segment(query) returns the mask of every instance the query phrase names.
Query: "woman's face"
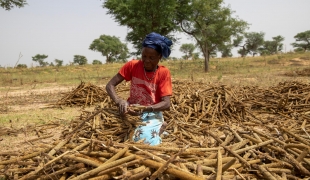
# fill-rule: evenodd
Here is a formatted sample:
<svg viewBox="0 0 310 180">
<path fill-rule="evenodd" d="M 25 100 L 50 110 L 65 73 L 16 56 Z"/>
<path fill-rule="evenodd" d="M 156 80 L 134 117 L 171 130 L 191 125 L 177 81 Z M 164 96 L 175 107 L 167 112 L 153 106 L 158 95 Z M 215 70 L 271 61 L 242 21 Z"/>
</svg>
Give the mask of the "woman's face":
<svg viewBox="0 0 310 180">
<path fill-rule="evenodd" d="M 144 47 L 142 50 L 142 59 L 144 66 L 145 70 L 150 71 L 154 71 L 156 68 L 159 62 L 162 57 L 163 56 L 154 49 L 148 47 Z"/>
</svg>

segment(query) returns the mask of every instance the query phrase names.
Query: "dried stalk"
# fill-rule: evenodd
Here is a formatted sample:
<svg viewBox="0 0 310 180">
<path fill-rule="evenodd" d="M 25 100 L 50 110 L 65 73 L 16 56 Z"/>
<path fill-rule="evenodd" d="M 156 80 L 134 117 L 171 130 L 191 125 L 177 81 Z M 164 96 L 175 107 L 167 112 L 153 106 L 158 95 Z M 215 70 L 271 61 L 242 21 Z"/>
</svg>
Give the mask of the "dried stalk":
<svg viewBox="0 0 310 180">
<path fill-rule="evenodd" d="M 86 179 L 99 173 L 99 172 L 112 167 L 122 164 L 135 159 L 137 157 L 134 155 L 130 155 L 132 156 L 125 157 L 121 159 L 117 160 L 113 162 L 103 164 L 92 170 L 78 176 L 72 179 L 73 180 L 81 180 Z"/>
<path fill-rule="evenodd" d="M 245 165 L 249 167 L 250 165 L 247 161 L 233 151 L 229 149 L 229 148 L 225 146 L 220 146 L 222 147 L 231 154 L 237 158 Z"/>
<path fill-rule="evenodd" d="M 222 155 L 220 151 L 221 150 L 218 150 L 218 154 L 217 167 L 216 176 L 216 180 L 221 180 L 222 178 Z"/>
</svg>

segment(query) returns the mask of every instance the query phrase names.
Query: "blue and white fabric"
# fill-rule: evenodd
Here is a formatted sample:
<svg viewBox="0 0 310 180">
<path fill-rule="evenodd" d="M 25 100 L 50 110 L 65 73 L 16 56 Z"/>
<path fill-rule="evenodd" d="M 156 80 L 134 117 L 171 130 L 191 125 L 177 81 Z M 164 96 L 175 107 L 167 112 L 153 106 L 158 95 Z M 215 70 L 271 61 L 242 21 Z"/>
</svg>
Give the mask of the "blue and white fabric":
<svg viewBox="0 0 310 180">
<path fill-rule="evenodd" d="M 152 146 L 157 145 L 159 145 L 162 141 L 159 135 L 160 129 L 164 122 L 163 113 L 161 112 L 145 112 L 140 116 L 142 123 L 143 121 L 143 125 L 139 125 L 135 130 L 133 137 L 132 136 L 133 141 L 137 142 L 138 141 L 143 140 L 144 143 Z"/>
</svg>

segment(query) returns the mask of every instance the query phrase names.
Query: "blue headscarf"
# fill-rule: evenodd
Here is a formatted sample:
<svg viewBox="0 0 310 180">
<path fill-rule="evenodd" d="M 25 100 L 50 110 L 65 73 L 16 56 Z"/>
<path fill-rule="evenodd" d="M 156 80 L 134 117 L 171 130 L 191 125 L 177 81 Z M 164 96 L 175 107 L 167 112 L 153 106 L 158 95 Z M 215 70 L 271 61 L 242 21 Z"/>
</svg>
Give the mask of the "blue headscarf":
<svg viewBox="0 0 310 180">
<path fill-rule="evenodd" d="M 144 46 L 142 47 L 147 47 L 155 49 L 158 52 L 165 58 L 169 57 L 170 53 L 171 53 L 170 46 L 172 45 L 172 41 L 167 38 L 166 37 L 154 32 L 148 34 L 145 39 L 144 38 L 142 45 Z"/>
</svg>

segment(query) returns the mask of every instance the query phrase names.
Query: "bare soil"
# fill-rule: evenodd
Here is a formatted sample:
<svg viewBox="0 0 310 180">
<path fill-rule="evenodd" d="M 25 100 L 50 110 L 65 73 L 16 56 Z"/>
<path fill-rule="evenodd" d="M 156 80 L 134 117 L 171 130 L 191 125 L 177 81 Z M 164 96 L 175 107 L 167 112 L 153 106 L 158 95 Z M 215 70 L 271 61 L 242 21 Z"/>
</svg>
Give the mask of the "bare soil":
<svg viewBox="0 0 310 180">
<path fill-rule="evenodd" d="M 13 87 L 8 92 L 0 91 L 0 124 L 2 128 L 10 129 L 15 131 L 18 133 L 6 134 L 0 133 L 0 152 L 24 150 L 31 149 L 32 144 L 29 140 L 39 137 L 32 128 L 41 124 L 47 124 L 51 122 L 55 122 L 60 124 L 60 126 L 48 129 L 44 132 L 44 135 L 53 135 L 52 137 L 40 140 L 43 143 L 49 144 L 58 139 L 63 129 L 62 125 L 71 119 L 66 119 L 66 114 L 71 114 L 78 116 L 80 108 L 76 107 L 68 108 L 63 111 L 59 110 L 60 109 L 48 108 L 51 104 L 57 101 L 61 97 L 63 93 L 71 90 L 71 87 L 54 87 L 35 89 L 29 89 L 21 87 Z M 5 122 L 1 122 L 2 118 Z M 52 116 L 47 118 L 47 115 Z"/>
</svg>

